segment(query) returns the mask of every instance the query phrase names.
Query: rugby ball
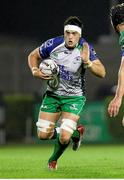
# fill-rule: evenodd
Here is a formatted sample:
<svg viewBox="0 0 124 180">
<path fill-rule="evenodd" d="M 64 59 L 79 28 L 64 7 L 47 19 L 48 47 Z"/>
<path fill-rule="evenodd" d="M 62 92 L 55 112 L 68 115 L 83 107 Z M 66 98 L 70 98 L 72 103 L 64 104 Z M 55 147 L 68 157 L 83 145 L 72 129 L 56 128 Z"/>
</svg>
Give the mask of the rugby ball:
<svg viewBox="0 0 124 180">
<path fill-rule="evenodd" d="M 52 59 L 48 58 L 50 59 L 46 59 L 41 62 L 39 66 L 39 68 L 44 74 L 49 75 L 58 75 L 59 73 L 59 67 L 56 62 Z"/>
</svg>

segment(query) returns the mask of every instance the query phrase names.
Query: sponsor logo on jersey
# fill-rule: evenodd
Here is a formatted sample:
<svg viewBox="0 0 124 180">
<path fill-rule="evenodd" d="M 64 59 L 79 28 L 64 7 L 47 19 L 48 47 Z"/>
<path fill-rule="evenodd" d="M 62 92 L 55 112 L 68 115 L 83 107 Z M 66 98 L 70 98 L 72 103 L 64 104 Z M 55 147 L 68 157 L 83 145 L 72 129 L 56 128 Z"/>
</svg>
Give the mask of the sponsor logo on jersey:
<svg viewBox="0 0 124 180">
<path fill-rule="evenodd" d="M 47 109 L 47 106 L 45 105 L 41 105 L 41 108 L 46 109 Z"/>
<path fill-rule="evenodd" d="M 53 59 L 58 57 L 58 53 L 54 52 L 51 54 L 51 56 Z"/>
<path fill-rule="evenodd" d="M 78 110 L 77 106 L 76 108 L 77 105 L 76 104 L 72 104 L 70 107 L 71 110 Z"/>
<path fill-rule="evenodd" d="M 53 45 L 53 39 L 51 39 L 49 40 L 44 43 L 44 47 L 47 48 L 45 47 L 49 47 Z"/>
<path fill-rule="evenodd" d="M 59 65 L 60 75 L 60 76 L 62 79 L 70 81 L 73 80 L 73 77 L 68 70 L 65 70 L 65 67 L 63 65 Z"/>
</svg>

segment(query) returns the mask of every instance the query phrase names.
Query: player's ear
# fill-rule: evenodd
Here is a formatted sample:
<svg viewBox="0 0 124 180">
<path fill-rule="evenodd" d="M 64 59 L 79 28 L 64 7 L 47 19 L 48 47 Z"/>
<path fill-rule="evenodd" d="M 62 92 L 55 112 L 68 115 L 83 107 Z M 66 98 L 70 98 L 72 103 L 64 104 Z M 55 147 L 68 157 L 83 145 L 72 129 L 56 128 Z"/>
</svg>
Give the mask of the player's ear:
<svg viewBox="0 0 124 180">
<path fill-rule="evenodd" d="M 124 23 L 120 23 L 122 24 L 118 24 L 116 27 L 117 31 L 119 32 L 124 31 Z"/>
<path fill-rule="evenodd" d="M 116 26 L 116 31 L 119 32 L 119 25 Z"/>
</svg>

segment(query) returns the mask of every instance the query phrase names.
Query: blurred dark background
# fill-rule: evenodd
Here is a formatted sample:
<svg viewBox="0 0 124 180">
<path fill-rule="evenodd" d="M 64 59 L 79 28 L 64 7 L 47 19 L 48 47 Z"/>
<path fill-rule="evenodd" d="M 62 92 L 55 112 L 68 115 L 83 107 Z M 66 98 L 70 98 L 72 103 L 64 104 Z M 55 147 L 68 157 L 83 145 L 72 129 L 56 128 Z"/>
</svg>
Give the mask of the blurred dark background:
<svg viewBox="0 0 124 180">
<path fill-rule="evenodd" d="M 89 40 L 97 40 L 98 37 L 102 34 L 108 34 L 109 32 L 108 12 L 109 10 L 110 2 L 105 0 L 100 1 L 98 0 L 94 0 L 90 1 L 90 0 L 85 1 L 79 0 L 76 1 L 72 0 L 61 0 L 63 1 L 51 0 L 53 1 L 47 0 L 43 1 L 39 0 L 30 0 L 12 1 L 6 0 L 2 2 L 1 3 L 0 21 L 1 23 L 0 33 L 6 35 L 10 35 L 22 37 L 27 37 L 31 38 L 34 37 L 38 39 L 40 41 L 42 41 L 53 36 L 63 34 L 63 23 L 66 18 L 71 15 L 75 15 L 82 19 L 82 20 L 84 24 L 84 36 Z"/>
<path fill-rule="evenodd" d="M 109 96 L 113 96 L 115 92 L 117 81 L 117 75 L 121 57 L 120 50 L 118 43 L 118 37 L 110 25 L 109 10 L 112 5 L 124 2 L 117 0 L 76 0 L 78 1 L 70 0 L 64 0 L 60 1 L 56 0 L 47 0 L 43 1 L 39 0 L 25 0 L 17 1 L 1 0 L 0 3 L 0 85 L 1 103 L 0 107 L 4 107 L 2 111 L 0 111 L 0 132 L 2 132 L 1 137 L 7 137 L 7 139 L 26 138 L 29 140 L 36 130 L 31 128 L 36 126 L 33 119 L 37 119 L 35 108 L 37 109 L 36 105 L 40 103 L 46 87 L 45 81 L 33 78 L 33 77 L 28 66 L 27 59 L 28 55 L 32 50 L 41 45 L 42 42 L 50 38 L 64 34 L 63 33 L 63 23 L 66 18 L 71 15 L 76 15 L 81 19 L 84 25 L 83 36 L 87 41 L 92 43 L 99 57 L 106 68 L 107 73 L 105 79 L 100 79 L 94 76 L 88 71 L 87 74 L 87 101 L 93 113 L 93 110 L 91 104 L 95 102 L 96 111 L 97 117 L 100 116 L 101 120 L 106 123 L 106 109 L 107 105 L 104 105 L 103 101 Z M 90 131 L 97 134 L 100 131 L 90 127 Z M 87 119 L 89 118 L 88 114 L 90 114 L 89 107 L 87 113 L 84 113 Z M 97 102 L 100 102 L 101 107 L 101 111 L 99 111 Z M 92 134 L 91 132 L 90 141 L 92 138 Z M 91 124 L 91 116 L 89 122 Z M 5 108 L 7 112 L 4 112 Z M 111 126 L 116 126 L 115 124 Z M 102 133 L 102 128 L 100 132 Z M 120 121 L 121 116 L 119 118 Z M 99 127 L 101 127 L 100 123 Z"/>
<path fill-rule="evenodd" d="M 39 0 L 13 1 L 5 0 L 1 1 L 0 22 L 0 54 L 1 58 L 0 65 L 0 77 L 1 85 L 0 90 L 6 93 L 33 93 L 39 90 L 42 94 L 43 89 L 42 80 L 37 80 L 32 77 L 31 73 L 27 64 L 27 57 L 30 52 L 44 41 L 50 38 L 63 34 L 63 23 L 66 18 L 71 15 L 75 15 L 79 17 L 82 21 L 84 25 L 83 36 L 85 39 L 93 44 L 99 57 L 104 64 L 108 66 L 111 62 L 115 67 L 115 58 L 118 63 L 118 58 L 116 58 L 119 54 L 118 44 L 116 44 L 116 51 L 114 51 L 116 55 L 113 55 L 113 51 L 108 54 L 110 50 L 114 45 L 112 41 L 116 39 L 116 35 L 112 36 L 109 15 L 109 9 L 112 4 L 115 4 L 115 1 L 97 0 L 88 1 L 77 0 L 76 2 L 73 0 L 65 0 L 61 1 L 53 0 L 52 1 L 48 0 L 44 1 Z M 88 83 L 90 78 L 94 78 L 91 74 L 86 76 L 88 77 L 87 86 L 89 92 L 88 99 L 93 100 L 96 95 L 97 91 L 101 85 L 107 84 L 112 85 L 116 83 L 116 79 L 114 78 L 109 81 L 109 76 L 104 80 L 100 80 L 95 77 L 95 87 Z M 113 67 L 116 73 L 118 70 Z M 111 61 L 111 56 L 115 57 Z M 109 66 L 108 71 L 109 73 Z"/>
</svg>

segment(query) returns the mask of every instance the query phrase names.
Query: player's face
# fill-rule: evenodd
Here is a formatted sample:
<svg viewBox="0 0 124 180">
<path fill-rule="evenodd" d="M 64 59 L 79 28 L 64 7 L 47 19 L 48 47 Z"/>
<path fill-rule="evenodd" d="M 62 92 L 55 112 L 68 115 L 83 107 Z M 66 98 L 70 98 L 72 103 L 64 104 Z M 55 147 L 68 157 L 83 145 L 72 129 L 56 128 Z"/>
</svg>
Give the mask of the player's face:
<svg viewBox="0 0 124 180">
<path fill-rule="evenodd" d="M 64 34 L 65 43 L 67 47 L 71 48 L 75 47 L 77 43 L 78 43 L 80 38 L 80 34 L 76 31 L 70 31 L 72 30 L 68 31 L 65 31 Z"/>
</svg>

